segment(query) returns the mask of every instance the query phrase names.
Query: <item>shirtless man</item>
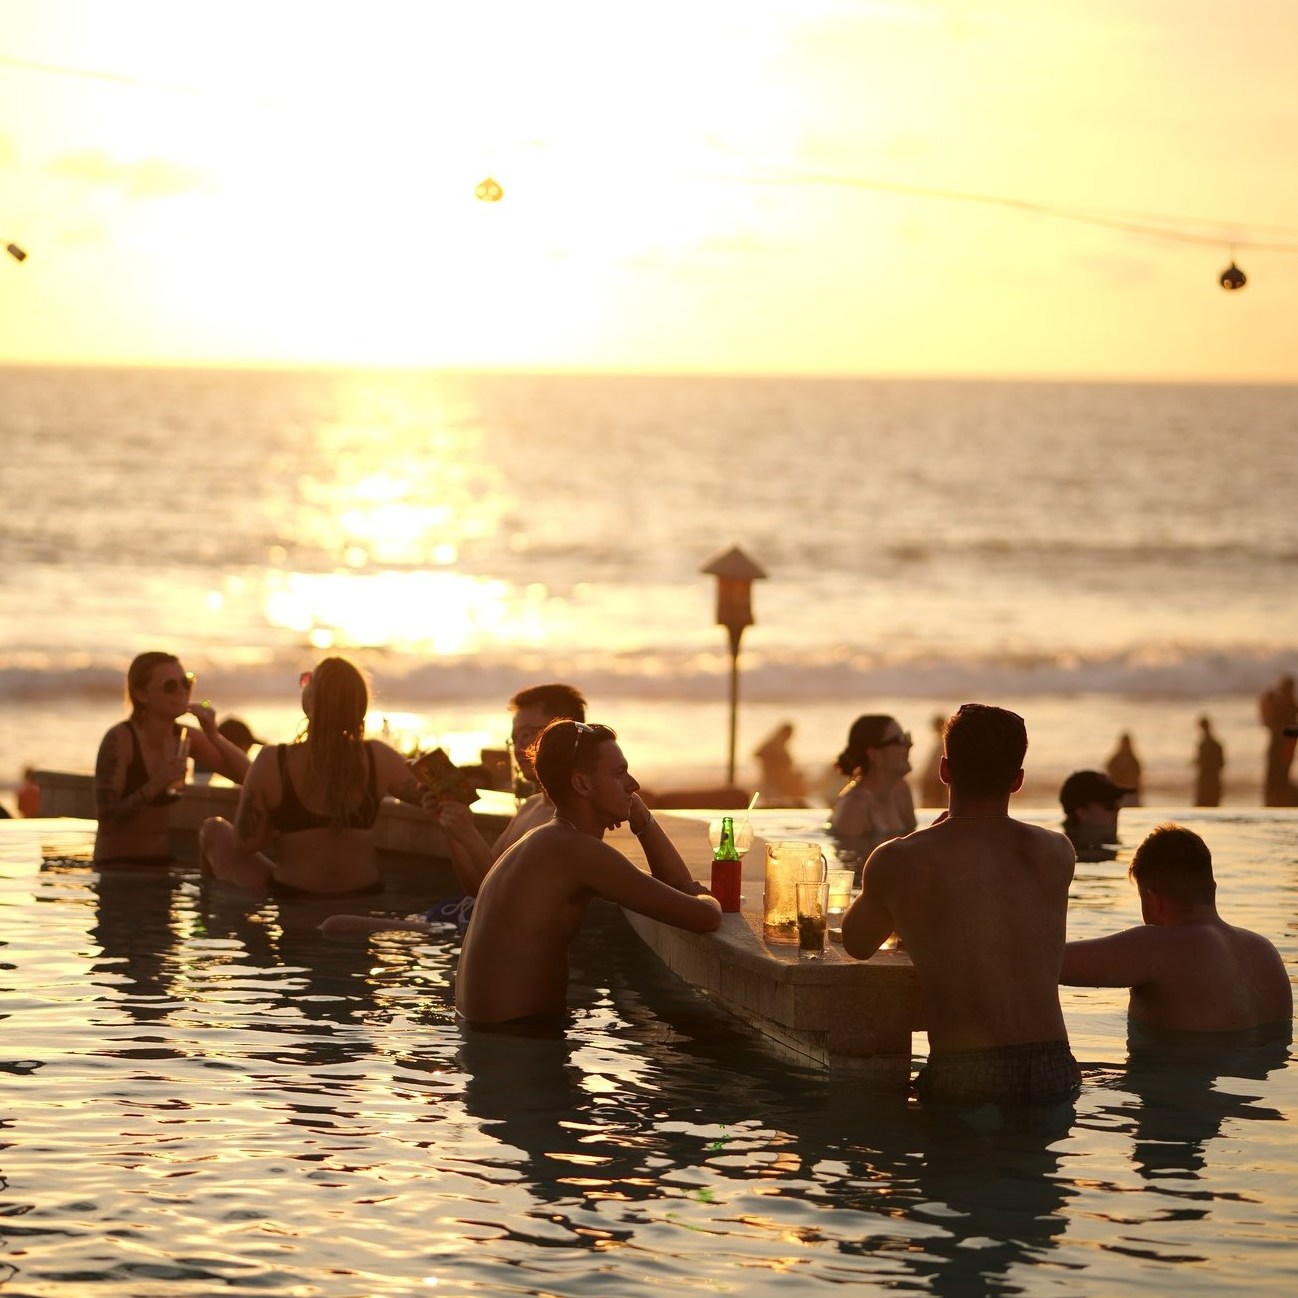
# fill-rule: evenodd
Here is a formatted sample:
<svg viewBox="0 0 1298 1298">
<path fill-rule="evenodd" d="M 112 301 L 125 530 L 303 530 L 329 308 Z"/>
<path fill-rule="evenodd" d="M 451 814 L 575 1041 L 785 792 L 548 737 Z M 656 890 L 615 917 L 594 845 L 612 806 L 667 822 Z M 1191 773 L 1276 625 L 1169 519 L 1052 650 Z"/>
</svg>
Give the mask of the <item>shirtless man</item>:
<svg viewBox="0 0 1298 1298">
<path fill-rule="evenodd" d="M 646 808 L 612 729 L 565 720 L 554 720 L 538 738 L 532 757 L 539 783 L 555 807 L 554 818 L 517 842 L 498 859 L 482 883 L 459 959 L 456 987 L 457 1009 L 470 1026 L 525 1031 L 531 1028 L 556 1029 L 562 1024 L 568 979 L 568 944 L 580 927 L 588 902 L 597 895 L 664 922 L 699 933 L 716 930 L 722 917 L 718 903 L 692 878 L 677 849 Z M 652 873 L 648 875 L 602 839 L 605 832 L 625 821 L 638 837 Z"/>
<path fill-rule="evenodd" d="M 488 870 L 503 853 L 528 832 L 551 819 L 555 808 L 543 791 L 531 795 L 519 807 L 494 844 L 488 844 L 477 827 L 470 809 L 462 803 L 425 798 L 424 807 L 434 813 L 447 838 L 453 869 L 465 894 L 475 896 Z M 529 751 L 550 720 L 563 718 L 584 722 L 586 704 L 581 692 L 571 686 L 557 683 L 530 687 L 517 692 L 509 702 L 513 715 L 511 739 L 520 771 L 529 782 L 537 782 Z"/>
<path fill-rule="evenodd" d="M 867 960 L 893 931 L 898 933 L 922 981 L 931 1057 L 915 1081 L 922 1099 L 955 1104 L 1050 1104 L 1074 1097 L 1081 1077 L 1069 1047 L 1057 986 L 1065 938 L 1068 893 L 1075 857 L 1064 835 L 1014 820 L 1007 815 L 1010 796 L 1022 786 L 1027 737 L 1021 716 L 983 704 L 964 704 L 945 724 L 940 774 L 949 787 L 949 813 L 937 823 L 877 847 L 865 865 L 862 893 L 843 919 L 843 944 L 849 955 Z"/>
<path fill-rule="evenodd" d="M 1196 833 L 1172 823 L 1155 828 L 1137 848 L 1128 871 L 1138 890 L 1144 924 L 1106 937 L 1066 944 L 1060 982 L 1073 986 L 1130 986 L 1129 1017 L 1147 1027 L 1204 1032 L 1227 1032 L 1260 1027 L 1291 1019 L 1293 1008 L 1291 985 L 1282 959 L 1273 944 L 1260 934 L 1227 924 L 1218 914 L 1210 849 Z"/>
</svg>

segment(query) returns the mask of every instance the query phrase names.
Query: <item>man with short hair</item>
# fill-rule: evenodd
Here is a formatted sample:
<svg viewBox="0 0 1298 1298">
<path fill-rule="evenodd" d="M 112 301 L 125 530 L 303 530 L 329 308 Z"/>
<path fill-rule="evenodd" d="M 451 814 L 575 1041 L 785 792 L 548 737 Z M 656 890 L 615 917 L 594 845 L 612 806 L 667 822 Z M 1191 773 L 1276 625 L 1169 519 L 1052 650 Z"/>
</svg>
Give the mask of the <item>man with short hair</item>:
<svg viewBox="0 0 1298 1298">
<path fill-rule="evenodd" d="M 1023 784 L 1027 734 L 1022 718 L 1002 708 L 965 703 L 945 724 L 939 774 L 949 788 L 949 811 L 939 822 L 877 847 L 865 864 L 862 893 L 843 919 L 842 936 L 848 954 L 867 960 L 894 930 L 901 938 L 919 977 L 924 996 L 930 1055 L 914 1086 L 922 1100 L 961 1105 L 1048 1105 L 1073 1099 L 1080 1083 L 1080 1072 L 1070 1050 L 1057 985 L 1065 937 L 1068 890 L 1073 874 L 1074 854 L 1065 836 L 1009 817 L 1009 799 Z"/>
<path fill-rule="evenodd" d="M 1218 914 L 1215 899 L 1216 886 L 1210 850 L 1202 838 L 1187 828 L 1169 823 L 1156 827 L 1136 850 L 1128 872 L 1138 890 L 1144 924 L 1103 938 L 1066 943 L 1060 981 L 1066 985 L 1130 987 L 1129 1016 L 1147 1027 L 1204 1032 L 1224 1032 L 1255 1028 L 1291 1019 L 1293 1006 L 1291 984 L 1282 959 L 1273 944 L 1260 934 L 1227 924 Z"/>
<path fill-rule="evenodd" d="M 531 830 L 551 819 L 555 809 L 543 791 L 534 793 L 523 802 L 493 844 L 487 844 L 468 807 L 462 803 L 426 796 L 423 805 L 432 812 L 446 835 L 454 871 L 465 894 L 475 897 L 488 871 L 501 854 Z M 529 752 L 539 735 L 552 720 L 561 718 L 584 722 L 586 702 L 580 691 L 567 684 L 553 683 L 523 688 L 512 697 L 509 705 L 513 714 L 511 741 L 520 771 L 529 782 L 536 783 Z"/>
<path fill-rule="evenodd" d="M 1118 814 L 1125 796 L 1136 791 L 1132 788 L 1117 784 L 1106 774 L 1097 770 L 1087 769 L 1073 772 L 1062 784 L 1059 795 L 1064 814 L 1064 832 L 1075 849 L 1077 860 L 1090 862 L 1115 859 L 1117 853 L 1118 835 Z"/>
<path fill-rule="evenodd" d="M 714 931 L 722 920 L 719 905 L 691 876 L 676 847 L 637 794 L 639 789 L 611 728 L 557 719 L 544 729 L 532 754 L 536 775 L 555 809 L 553 818 L 518 841 L 501 855 L 482 882 L 460 954 L 456 983 L 456 1008 L 471 1026 L 497 1030 L 550 1032 L 561 1028 L 566 1006 L 569 943 L 580 927 L 588 902 L 598 896 L 663 922 L 696 932 Z M 652 873 L 647 874 L 602 839 L 605 832 L 625 821 L 639 840 Z"/>
</svg>

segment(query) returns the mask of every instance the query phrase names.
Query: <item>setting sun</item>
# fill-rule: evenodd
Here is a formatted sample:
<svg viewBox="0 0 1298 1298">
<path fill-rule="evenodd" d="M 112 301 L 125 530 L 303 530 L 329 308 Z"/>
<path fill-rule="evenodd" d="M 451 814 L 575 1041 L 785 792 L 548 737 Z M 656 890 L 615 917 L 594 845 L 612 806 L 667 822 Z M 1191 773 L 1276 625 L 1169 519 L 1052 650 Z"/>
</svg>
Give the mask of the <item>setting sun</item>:
<svg viewBox="0 0 1298 1298">
<path fill-rule="evenodd" d="M 635 370 L 1293 376 L 1285 319 L 1294 292 L 1298 183 L 1279 165 L 1292 130 L 1291 52 L 1298 22 L 1290 6 L 1257 2 L 1231 13 L 1178 15 L 1174 42 L 1151 6 L 1032 5 L 1015 0 L 970 15 L 939 0 L 714 3 L 705 5 L 322 3 L 103 6 L 76 0 L 8 4 L 0 62 L 0 167 L 6 197 L 0 232 L 32 255 L 4 269 L 0 356 L 8 359 L 273 365 L 331 363 Z M 1215 279 L 1234 254 L 1251 274 L 1246 293 L 1222 295 Z M 498 202 L 475 192 L 488 176 L 501 187 Z M 1250 50 L 1247 59 L 1220 60 L 1223 45 Z"/>
</svg>

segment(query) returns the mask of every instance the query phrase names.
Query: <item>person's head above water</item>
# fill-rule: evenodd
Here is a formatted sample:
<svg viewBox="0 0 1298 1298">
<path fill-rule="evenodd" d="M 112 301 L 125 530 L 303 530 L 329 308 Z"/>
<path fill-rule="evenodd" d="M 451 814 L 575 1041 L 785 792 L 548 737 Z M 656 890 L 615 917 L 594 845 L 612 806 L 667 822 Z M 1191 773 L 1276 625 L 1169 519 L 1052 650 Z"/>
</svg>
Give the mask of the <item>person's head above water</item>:
<svg viewBox="0 0 1298 1298">
<path fill-rule="evenodd" d="M 951 788 L 959 793 L 976 797 L 1007 795 L 1015 790 L 1022 774 L 1028 743 L 1025 720 L 1016 713 L 1000 707 L 978 703 L 966 703 L 947 719 L 943 734 L 944 758 Z"/>
<path fill-rule="evenodd" d="M 339 736 L 356 741 L 364 739 L 364 723 L 369 704 L 369 692 L 364 676 L 351 662 L 340 657 L 330 657 L 323 660 L 312 670 L 303 674 L 301 680 L 303 710 L 308 719 L 307 733 L 310 739 Z"/>
<path fill-rule="evenodd" d="M 1139 890 L 1144 918 L 1149 922 L 1164 921 L 1201 907 L 1215 905 L 1216 882 L 1213 871 L 1211 852 L 1204 840 L 1191 830 L 1172 823 L 1157 826 L 1138 846 L 1127 872 Z M 1155 894 L 1162 904 L 1150 900 Z"/>
<path fill-rule="evenodd" d="M 615 732 L 608 726 L 556 719 L 542 733 L 533 749 L 533 761 L 542 789 L 561 817 L 567 817 L 585 831 L 610 829 L 629 819 L 633 798 L 641 786 L 631 774 Z"/>
<path fill-rule="evenodd" d="M 169 703 L 187 702 L 194 680 L 192 675 L 184 671 L 176 655 L 161 651 L 146 651 L 136 656 L 129 665 L 126 678 L 126 701 L 133 719 L 140 719 L 150 708 L 151 696 L 155 691 L 167 695 Z M 188 710 L 180 707 L 179 712 Z"/>
<path fill-rule="evenodd" d="M 857 718 L 850 728 L 846 747 L 837 758 L 836 766 L 843 775 L 851 776 L 859 772 L 869 774 L 872 764 L 877 762 L 883 750 L 897 746 L 905 753 L 909 751 L 912 739 L 892 716 L 881 714 L 865 714 Z"/>
<path fill-rule="evenodd" d="M 537 778 L 531 760 L 532 749 L 544 728 L 554 719 L 568 719 L 578 722 L 585 722 L 586 702 L 581 692 L 574 687 L 561 683 L 549 683 L 523 688 L 512 697 L 509 705 L 513 715 L 511 727 L 511 742 L 519 768 L 526 780 L 533 781 Z"/>
<path fill-rule="evenodd" d="M 1067 824 L 1081 824 L 1108 821 L 1111 815 L 1115 827 L 1117 814 L 1124 796 L 1135 791 L 1131 788 L 1119 785 L 1103 772 L 1092 769 L 1074 771 L 1061 786 L 1059 797 Z"/>
</svg>

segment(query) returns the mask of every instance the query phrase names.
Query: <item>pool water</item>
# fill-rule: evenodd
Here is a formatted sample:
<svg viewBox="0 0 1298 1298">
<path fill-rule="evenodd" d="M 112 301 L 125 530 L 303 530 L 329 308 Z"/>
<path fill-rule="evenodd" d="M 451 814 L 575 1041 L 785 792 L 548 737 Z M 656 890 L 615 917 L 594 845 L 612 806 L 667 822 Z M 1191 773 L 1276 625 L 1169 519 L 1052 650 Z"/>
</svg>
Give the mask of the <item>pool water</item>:
<svg viewBox="0 0 1298 1298">
<path fill-rule="evenodd" d="M 1072 1121 L 1050 1123 L 938 1120 L 908 1101 L 778 1060 L 753 1034 L 664 973 L 613 909 L 597 905 L 573 952 L 574 1026 L 564 1042 L 462 1036 L 452 1013 L 456 939 L 404 933 L 340 940 L 318 936 L 318 905 L 248 902 L 201 885 L 192 870 L 101 877 L 87 865 L 92 825 L 54 821 L 7 823 L 0 832 L 0 1145 L 0 1289 L 7 1298 L 41 1295 L 478 1295 L 788 1294 L 853 1284 L 919 1294 L 1291 1294 L 1297 1277 L 1296 1075 L 1283 1045 L 1206 1058 L 1128 1062 L 1124 993 L 1065 988 L 1065 1013 L 1087 1081 Z M 1261 812 L 1189 816 L 1215 849 L 1223 915 L 1273 936 L 1291 968 L 1298 966 L 1298 815 Z M 1069 934 L 1090 937 L 1139 920 L 1122 862 L 1078 867 Z M 381 904 L 412 911 L 425 899 L 417 876 L 402 875 Z M 1143 809 L 1123 812 L 1124 836 L 1133 842 L 1162 815 Z M 758 832 L 815 832 L 788 811 Z"/>
</svg>

